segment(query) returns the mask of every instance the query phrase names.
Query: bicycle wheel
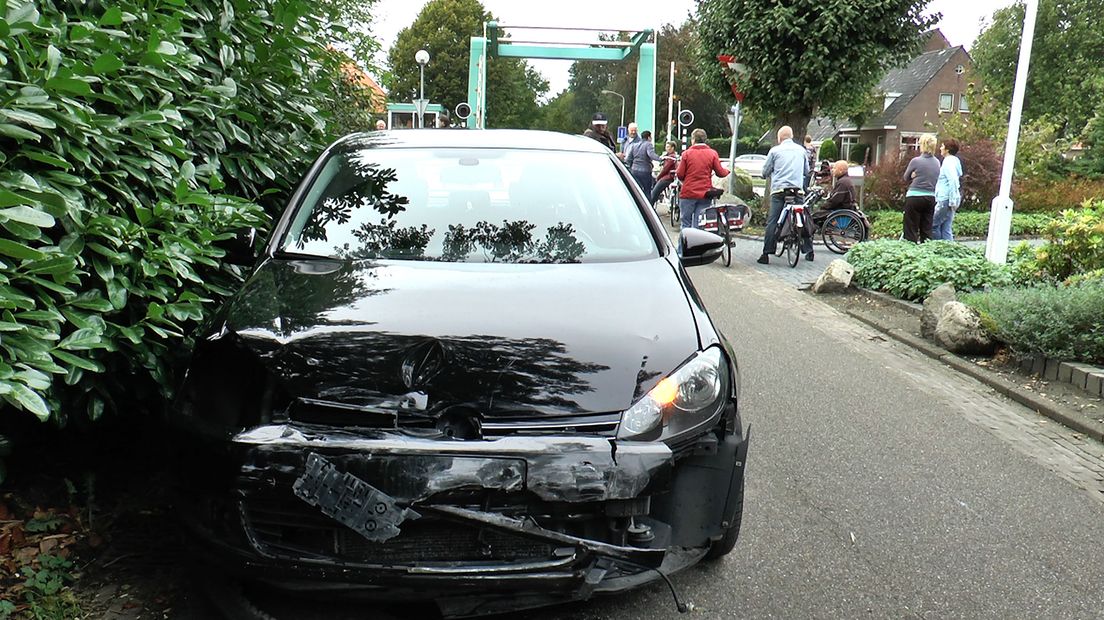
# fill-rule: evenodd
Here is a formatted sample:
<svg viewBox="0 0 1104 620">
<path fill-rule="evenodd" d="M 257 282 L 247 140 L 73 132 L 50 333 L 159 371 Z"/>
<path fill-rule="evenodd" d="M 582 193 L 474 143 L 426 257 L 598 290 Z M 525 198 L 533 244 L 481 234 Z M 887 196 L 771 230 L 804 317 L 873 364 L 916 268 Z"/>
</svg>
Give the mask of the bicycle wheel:
<svg viewBox="0 0 1104 620">
<path fill-rule="evenodd" d="M 827 248 L 835 254 L 844 254 L 857 243 L 865 240 L 867 236 L 865 225 L 858 213 L 848 210 L 843 210 L 831 213 L 821 228 L 821 238 Z"/>
<path fill-rule="evenodd" d="M 669 203 L 669 217 L 671 226 L 673 227 L 679 222 L 679 210 L 677 194 L 675 192 L 671 192 Z"/>
<path fill-rule="evenodd" d="M 801 228 L 794 226 L 787 237 L 787 243 L 786 247 L 788 264 L 793 268 L 795 268 L 800 258 L 801 242 L 800 244 Z"/>
<path fill-rule="evenodd" d="M 732 257 L 732 242 L 730 230 L 726 222 L 722 221 L 719 224 L 718 234 L 723 237 L 724 243 L 722 250 L 722 257 L 725 267 L 729 267 L 731 265 Z"/>
<path fill-rule="evenodd" d="M 779 257 L 783 256 L 786 251 L 786 244 L 788 241 L 788 235 L 781 238 L 778 237 L 779 232 L 784 228 L 786 220 L 784 220 L 777 224 L 775 231 L 776 247 L 775 254 Z"/>
</svg>

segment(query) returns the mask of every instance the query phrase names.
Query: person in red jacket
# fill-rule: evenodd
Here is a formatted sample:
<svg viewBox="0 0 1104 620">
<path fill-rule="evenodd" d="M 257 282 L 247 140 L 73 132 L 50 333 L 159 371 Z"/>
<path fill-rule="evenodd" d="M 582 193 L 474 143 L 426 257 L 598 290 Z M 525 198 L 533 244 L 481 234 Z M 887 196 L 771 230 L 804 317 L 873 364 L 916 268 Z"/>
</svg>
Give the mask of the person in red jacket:
<svg viewBox="0 0 1104 620">
<path fill-rule="evenodd" d="M 691 135 L 692 146 L 684 152 L 677 167 L 676 176 L 681 182 L 679 206 L 682 228 L 693 228 L 697 222 L 699 213 L 711 205 L 711 201 L 706 196 L 706 192 L 712 188 L 712 176 L 725 177 L 730 172 L 721 165 L 718 154 L 706 144 L 707 134 L 702 128 L 694 129 Z"/>
<path fill-rule="evenodd" d="M 662 158 L 662 166 L 656 180 L 650 195 L 652 205 L 654 206 L 667 188 L 673 181 L 678 161 L 676 150 L 676 143 L 668 141 L 665 146 L 665 152 Z"/>
</svg>

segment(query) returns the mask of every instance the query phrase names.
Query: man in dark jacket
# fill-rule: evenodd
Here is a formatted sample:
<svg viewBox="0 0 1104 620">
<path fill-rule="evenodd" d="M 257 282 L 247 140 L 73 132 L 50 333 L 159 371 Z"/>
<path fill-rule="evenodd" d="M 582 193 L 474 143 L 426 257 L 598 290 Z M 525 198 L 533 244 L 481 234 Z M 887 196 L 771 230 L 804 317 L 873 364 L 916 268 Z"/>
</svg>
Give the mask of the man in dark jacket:
<svg viewBox="0 0 1104 620">
<path fill-rule="evenodd" d="M 608 120 L 604 114 L 599 112 L 594 115 L 591 126 L 584 132 L 585 136 L 593 139 L 603 144 L 613 152 L 617 154 L 617 148 L 615 140 L 607 131 Z"/>
<path fill-rule="evenodd" d="M 815 212 L 810 215 L 818 228 L 823 225 L 832 211 L 839 209 L 855 209 L 857 202 L 855 188 L 848 174 L 848 163 L 842 159 L 831 164 L 830 173 L 834 183 L 833 187 L 828 197 Z"/>
<path fill-rule="evenodd" d="M 832 164 L 831 169 L 834 185 L 832 191 L 823 206 L 824 210 L 847 209 L 854 209 L 856 202 L 856 193 L 853 183 L 848 174 L 848 163 L 842 159 Z"/>
<path fill-rule="evenodd" d="M 640 138 L 630 146 L 626 152 L 625 163 L 631 174 L 645 194 L 650 196 L 655 181 L 652 175 L 653 163 L 660 161 L 660 157 L 655 151 L 651 138 L 651 132 L 646 130 L 640 134 Z"/>
</svg>

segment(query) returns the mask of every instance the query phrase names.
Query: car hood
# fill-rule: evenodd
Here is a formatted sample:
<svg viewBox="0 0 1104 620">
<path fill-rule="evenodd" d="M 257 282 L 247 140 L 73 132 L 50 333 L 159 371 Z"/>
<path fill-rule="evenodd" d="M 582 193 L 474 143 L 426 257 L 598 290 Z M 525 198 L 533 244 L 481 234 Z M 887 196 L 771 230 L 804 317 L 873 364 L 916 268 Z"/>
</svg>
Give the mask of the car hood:
<svg viewBox="0 0 1104 620">
<path fill-rule="evenodd" d="M 669 261 L 658 258 L 644 261 L 592 264 L 485 264 L 390 261 L 270 260 L 261 265 L 226 308 L 221 329 L 207 339 L 232 339 L 263 364 L 286 398 L 358 405 L 403 402 L 402 407 L 428 412 L 459 404 L 477 408 L 482 416 L 508 418 L 623 411 L 699 348 L 698 334 L 686 292 Z"/>
</svg>

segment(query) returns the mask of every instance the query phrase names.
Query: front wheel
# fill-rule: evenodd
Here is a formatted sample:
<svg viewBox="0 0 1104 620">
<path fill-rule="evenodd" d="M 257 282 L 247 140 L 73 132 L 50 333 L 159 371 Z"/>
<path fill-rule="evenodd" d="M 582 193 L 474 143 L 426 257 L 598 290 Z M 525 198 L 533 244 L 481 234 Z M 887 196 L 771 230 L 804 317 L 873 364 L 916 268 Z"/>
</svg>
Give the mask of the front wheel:
<svg viewBox="0 0 1104 620">
<path fill-rule="evenodd" d="M 801 243 L 801 227 L 793 226 L 787 238 L 786 244 L 787 260 L 791 268 L 795 268 L 800 258 Z"/>
<path fill-rule="evenodd" d="M 723 557 L 731 552 L 734 548 L 738 540 L 741 528 L 743 508 L 743 488 L 741 486 L 737 500 L 738 504 L 733 524 L 727 528 L 721 538 L 711 543 L 709 548 L 704 558 L 706 560 L 715 560 Z"/>
<path fill-rule="evenodd" d="M 830 214 L 821 227 L 821 238 L 827 248 L 835 254 L 844 254 L 857 243 L 867 240 L 868 232 L 859 213 L 849 210 L 840 210 Z"/>
<path fill-rule="evenodd" d="M 678 200 L 672 191 L 672 195 L 669 202 L 669 217 L 671 226 L 674 227 L 679 219 L 679 213 Z"/>
</svg>

